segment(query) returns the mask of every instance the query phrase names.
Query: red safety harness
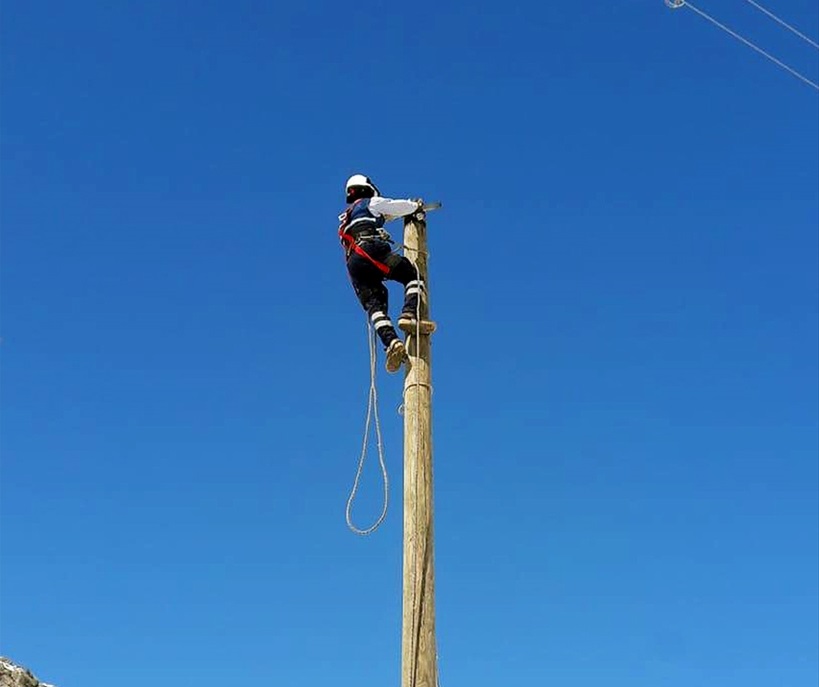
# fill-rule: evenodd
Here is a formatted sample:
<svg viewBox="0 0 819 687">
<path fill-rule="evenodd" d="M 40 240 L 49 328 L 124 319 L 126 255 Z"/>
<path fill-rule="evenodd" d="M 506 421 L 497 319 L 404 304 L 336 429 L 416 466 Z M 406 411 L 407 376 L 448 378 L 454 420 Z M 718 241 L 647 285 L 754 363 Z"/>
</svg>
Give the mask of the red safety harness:
<svg viewBox="0 0 819 687">
<path fill-rule="evenodd" d="M 350 252 L 353 252 L 369 261 L 380 271 L 386 275 L 390 273 L 390 268 L 386 265 L 376 260 L 371 256 L 357 243 L 355 238 L 346 231 L 351 211 L 353 207 L 352 204 L 340 218 L 342 220 L 339 229 L 339 236 L 346 249 L 346 254 L 348 257 Z"/>
</svg>

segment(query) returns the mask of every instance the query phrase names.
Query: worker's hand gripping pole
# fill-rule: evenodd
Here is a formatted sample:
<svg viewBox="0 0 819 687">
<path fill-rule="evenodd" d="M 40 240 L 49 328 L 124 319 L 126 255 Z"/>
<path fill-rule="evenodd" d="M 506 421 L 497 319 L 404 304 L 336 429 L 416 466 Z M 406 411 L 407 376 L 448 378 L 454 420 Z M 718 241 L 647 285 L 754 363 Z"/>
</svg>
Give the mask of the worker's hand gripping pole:
<svg viewBox="0 0 819 687">
<path fill-rule="evenodd" d="M 426 213 L 430 211 L 436 210 L 442 207 L 442 203 L 438 201 L 426 203 L 421 200 L 422 206 L 411 216 L 420 221 L 424 222 L 426 218 Z M 424 231 L 426 228 L 424 226 Z"/>
</svg>

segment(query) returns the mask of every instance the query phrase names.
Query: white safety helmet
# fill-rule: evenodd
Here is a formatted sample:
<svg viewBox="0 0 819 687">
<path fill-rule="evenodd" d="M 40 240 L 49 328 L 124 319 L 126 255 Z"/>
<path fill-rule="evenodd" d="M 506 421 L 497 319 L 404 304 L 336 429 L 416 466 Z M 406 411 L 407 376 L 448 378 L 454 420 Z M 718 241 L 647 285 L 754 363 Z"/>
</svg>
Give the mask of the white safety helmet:
<svg viewBox="0 0 819 687">
<path fill-rule="evenodd" d="M 349 198 L 351 188 L 370 188 L 375 195 L 380 195 L 380 192 L 370 178 L 361 174 L 353 174 L 347 181 L 345 187 L 346 194 Z"/>
</svg>

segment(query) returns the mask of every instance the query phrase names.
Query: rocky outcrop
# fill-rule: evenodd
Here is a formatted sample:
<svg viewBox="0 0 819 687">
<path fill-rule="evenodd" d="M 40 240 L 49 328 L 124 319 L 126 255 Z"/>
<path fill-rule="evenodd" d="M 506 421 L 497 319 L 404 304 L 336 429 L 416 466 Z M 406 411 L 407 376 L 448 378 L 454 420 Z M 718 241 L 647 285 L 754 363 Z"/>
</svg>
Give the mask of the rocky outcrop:
<svg viewBox="0 0 819 687">
<path fill-rule="evenodd" d="M 0 687 L 55 687 L 52 685 L 41 682 L 28 670 L 16 664 L 10 660 L 4 657 L 0 657 Z"/>
</svg>

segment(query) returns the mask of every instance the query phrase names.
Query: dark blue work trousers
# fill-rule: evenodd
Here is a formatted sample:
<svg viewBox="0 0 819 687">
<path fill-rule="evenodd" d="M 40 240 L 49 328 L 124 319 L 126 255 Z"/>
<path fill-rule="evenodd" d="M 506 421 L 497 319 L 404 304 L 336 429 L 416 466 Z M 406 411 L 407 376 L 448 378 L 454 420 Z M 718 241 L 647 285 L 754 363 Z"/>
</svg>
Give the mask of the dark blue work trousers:
<svg viewBox="0 0 819 687">
<path fill-rule="evenodd" d="M 409 259 L 393 252 L 389 243 L 380 239 L 367 239 L 359 245 L 373 259 L 389 268 L 389 272 L 385 273 L 369 260 L 351 250 L 347 258 L 347 266 L 354 290 L 367 314 L 368 314 L 385 349 L 398 335 L 389 318 L 388 304 L 389 296 L 385 281 L 396 281 L 404 286 L 404 301 L 401 313 L 415 315 L 419 294 L 422 287 L 419 281 L 417 269 Z"/>
</svg>

